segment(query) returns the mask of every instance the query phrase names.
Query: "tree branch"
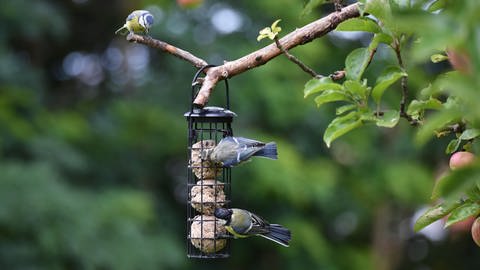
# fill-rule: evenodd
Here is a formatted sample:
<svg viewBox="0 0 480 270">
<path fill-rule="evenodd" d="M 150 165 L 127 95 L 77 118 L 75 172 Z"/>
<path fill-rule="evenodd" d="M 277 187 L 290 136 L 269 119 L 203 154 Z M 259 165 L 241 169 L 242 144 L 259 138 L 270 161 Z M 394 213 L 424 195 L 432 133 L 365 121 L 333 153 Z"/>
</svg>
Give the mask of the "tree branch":
<svg viewBox="0 0 480 270">
<path fill-rule="evenodd" d="M 417 120 L 413 119 L 410 115 L 407 114 L 406 110 L 406 106 L 408 95 L 408 77 L 406 76 L 402 76 L 401 80 L 401 84 L 402 94 L 400 104 L 400 117 L 402 117 L 406 119 L 411 125 L 415 126 L 419 124 Z M 405 70 L 405 66 L 403 62 L 402 55 L 401 56 L 400 42 L 396 39 L 394 42 L 394 48 L 399 66 L 404 70 Z"/>
<path fill-rule="evenodd" d="M 222 65 L 206 69 L 203 83 L 193 104 L 198 107 L 204 107 L 207 103 L 212 92 L 217 83 L 221 80 L 235 76 L 256 67 L 263 65 L 283 52 L 273 43 L 269 45 L 240 58 L 232 61 L 227 61 Z M 338 24 L 346 20 L 360 15 L 357 2 L 341 9 L 341 11 L 334 12 L 301 28 L 297 29 L 277 41 L 286 51 L 299 45 L 303 45 L 332 31 L 336 28 Z M 167 43 L 148 37 L 132 34 L 127 37 L 127 40 L 134 41 L 164 51 L 189 62 L 197 68 L 207 65 L 206 61 L 188 52 L 175 47 Z"/>
<path fill-rule="evenodd" d="M 200 68 L 209 64 L 206 61 L 200 58 L 195 56 L 189 52 L 176 47 L 160 40 L 154 39 L 149 36 L 145 36 L 134 34 L 129 34 L 127 37 L 127 41 L 135 42 L 137 43 L 141 43 L 150 47 L 158 49 L 162 51 L 173 55 L 181 59 L 191 63 L 195 68 Z"/>
<path fill-rule="evenodd" d="M 287 58 L 298 66 L 304 71 L 312 76 L 312 77 L 317 78 L 322 78 L 323 76 L 318 74 L 312 69 L 306 65 L 297 58 L 290 53 L 285 49 L 282 47 L 277 37 L 274 38 L 275 43 L 280 50 L 281 50 L 283 54 L 285 54 Z"/>
</svg>

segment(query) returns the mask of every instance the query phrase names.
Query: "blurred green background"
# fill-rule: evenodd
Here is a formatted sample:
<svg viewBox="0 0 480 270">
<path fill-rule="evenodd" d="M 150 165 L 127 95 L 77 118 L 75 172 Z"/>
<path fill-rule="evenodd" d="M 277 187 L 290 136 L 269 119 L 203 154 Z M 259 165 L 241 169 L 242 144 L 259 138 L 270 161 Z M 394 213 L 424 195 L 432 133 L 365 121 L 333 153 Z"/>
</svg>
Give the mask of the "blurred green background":
<svg viewBox="0 0 480 270">
<path fill-rule="evenodd" d="M 303 99 L 303 85 L 310 77 L 283 57 L 278 57 L 267 64 L 230 80 L 231 107 L 238 115 L 233 124 L 234 134 L 279 143 L 279 161 L 259 159 L 234 169 L 232 179 L 232 206 L 251 210 L 271 221 L 290 227 L 293 237 L 290 248 L 284 248 L 258 237 L 232 242 L 231 258 L 218 260 L 188 259 L 186 255 L 186 226 L 187 124 L 182 114 L 190 108 L 190 83 L 195 69 L 187 63 L 113 34 L 133 9 L 149 9 L 157 19 L 151 36 L 183 48 L 213 64 L 235 59 L 266 45 L 255 40 L 259 30 L 280 17 L 284 34 L 333 10 L 330 5 L 302 17 L 303 0 L 224 1 L 208 0 L 195 9 L 183 9 L 173 0 L 102 1 L 84 0 L 0 1 L 0 269 L 419 269 L 479 269 L 478 251 L 465 228 L 458 226 L 446 231 L 438 224 L 417 235 L 412 232 L 412 217 L 428 203 L 434 179 L 447 169 L 447 156 L 442 152 L 449 139 L 436 140 L 419 149 L 413 142 L 414 129 L 403 121 L 396 129 L 361 128 L 334 142 L 329 150 L 322 141 L 323 131 L 334 115 L 334 107 L 315 108 L 313 101 Z M 327 74 L 342 69 L 345 56 L 353 49 L 364 45 L 370 36 L 333 33 L 291 51 L 320 73 Z M 425 64 L 410 74 L 410 86 L 414 94 L 445 66 Z M 368 72 L 374 74 L 394 57 L 387 51 L 381 52 Z M 212 96 L 210 105 L 224 105 L 223 83 Z M 400 92 L 392 90 L 385 98 L 397 107 Z"/>
</svg>

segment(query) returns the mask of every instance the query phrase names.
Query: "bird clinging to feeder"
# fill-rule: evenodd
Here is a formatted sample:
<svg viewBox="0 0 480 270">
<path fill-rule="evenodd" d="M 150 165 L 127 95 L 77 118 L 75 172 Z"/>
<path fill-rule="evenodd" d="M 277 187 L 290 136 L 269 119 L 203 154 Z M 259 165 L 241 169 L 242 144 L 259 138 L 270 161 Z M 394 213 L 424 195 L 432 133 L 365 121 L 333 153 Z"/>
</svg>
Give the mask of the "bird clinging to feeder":
<svg viewBox="0 0 480 270">
<path fill-rule="evenodd" d="M 277 146 L 275 142 L 265 143 L 247 138 L 227 136 L 220 141 L 213 149 L 205 149 L 202 154 L 202 158 L 208 160 L 221 164 L 224 167 L 232 167 L 242 163 L 248 160 L 253 156 L 265 157 L 272 159 L 278 159 Z"/>
<path fill-rule="evenodd" d="M 228 209 L 226 208 L 217 208 L 214 213 L 215 217 L 226 221 L 225 226 L 226 230 L 232 234 L 236 238 L 244 238 L 255 235 L 260 236 L 275 242 L 283 246 L 288 247 L 291 239 L 291 234 L 290 230 L 278 224 L 271 224 L 261 217 L 246 210 L 235 208 Z"/>
</svg>

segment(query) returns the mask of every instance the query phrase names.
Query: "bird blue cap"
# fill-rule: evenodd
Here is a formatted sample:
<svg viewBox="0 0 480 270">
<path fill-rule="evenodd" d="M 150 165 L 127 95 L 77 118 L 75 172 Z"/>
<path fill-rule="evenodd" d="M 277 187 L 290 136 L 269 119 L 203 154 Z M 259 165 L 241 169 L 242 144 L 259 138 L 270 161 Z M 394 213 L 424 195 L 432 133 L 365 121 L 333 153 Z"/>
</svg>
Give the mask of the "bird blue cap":
<svg viewBox="0 0 480 270">
<path fill-rule="evenodd" d="M 230 219 L 233 212 L 232 210 L 224 208 L 216 208 L 214 212 L 214 216 L 220 219 L 227 220 L 229 220 Z"/>
</svg>

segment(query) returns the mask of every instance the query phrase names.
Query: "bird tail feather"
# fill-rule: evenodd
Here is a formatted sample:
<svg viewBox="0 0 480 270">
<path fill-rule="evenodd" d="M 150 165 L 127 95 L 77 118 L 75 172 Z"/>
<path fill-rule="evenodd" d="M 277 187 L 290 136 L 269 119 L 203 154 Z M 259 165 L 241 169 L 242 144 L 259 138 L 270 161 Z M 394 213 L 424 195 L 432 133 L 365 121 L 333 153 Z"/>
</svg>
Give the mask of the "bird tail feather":
<svg viewBox="0 0 480 270">
<path fill-rule="evenodd" d="M 128 29 L 125 25 L 123 26 L 117 30 L 116 29 L 115 34 L 126 35 L 129 31 Z"/>
<path fill-rule="evenodd" d="M 288 247 L 289 247 L 289 242 L 291 239 L 291 234 L 290 230 L 278 224 L 270 224 L 270 231 L 269 233 L 261 234 L 259 235 L 277 243 L 283 246 Z"/>
<path fill-rule="evenodd" d="M 264 148 L 255 153 L 254 156 L 259 156 L 268 158 L 273 159 L 278 159 L 277 146 L 275 142 L 271 142 L 266 144 L 265 144 Z"/>
</svg>

